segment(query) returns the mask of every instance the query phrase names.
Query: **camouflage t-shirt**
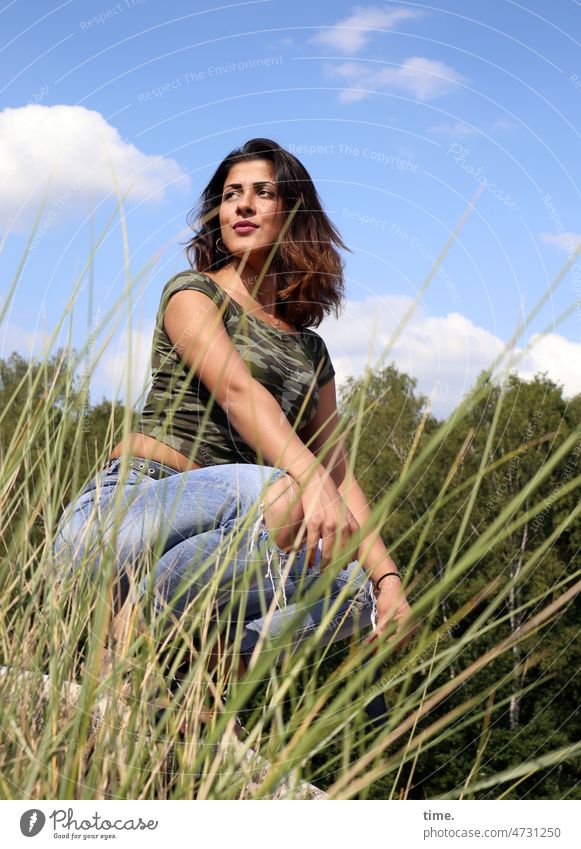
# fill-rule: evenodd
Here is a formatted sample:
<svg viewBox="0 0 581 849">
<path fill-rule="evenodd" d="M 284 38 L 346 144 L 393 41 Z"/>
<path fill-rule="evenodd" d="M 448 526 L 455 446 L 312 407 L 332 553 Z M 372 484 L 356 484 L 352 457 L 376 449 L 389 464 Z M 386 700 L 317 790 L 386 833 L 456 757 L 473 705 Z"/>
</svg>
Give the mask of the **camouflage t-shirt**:
<svg viewBox="0 0 581 849">
<path fill-rule="evenodd" d="M 205 293 L 219 307 L 225 328 L 254 378 L 268 389 L 278 402 L 287 419 L 297 430 L 309 422 L 315 413 L 319 396 L 319 388 L 333 377 L 335 373 L 324 341 L 314 330 L 308 329 L 296 333 L 280 330 L 247 312 L 208 276 L 201 272 L 188 271 L 177 274 L 164 286 L 156 319 L 151 358 L 152 383 L 136 429 L 159 440 L 204 466 L 228 463 L 260 463 L 257 455 L 230 424 L 226 414 L 198 376 L 184 363 L 172 344 L 164 328 L 163 319 L 169 297 L 181 290 L 192 289 Z M 203 310 L 192 318 L 192 323 L 204 320 Z"/>
</svg>

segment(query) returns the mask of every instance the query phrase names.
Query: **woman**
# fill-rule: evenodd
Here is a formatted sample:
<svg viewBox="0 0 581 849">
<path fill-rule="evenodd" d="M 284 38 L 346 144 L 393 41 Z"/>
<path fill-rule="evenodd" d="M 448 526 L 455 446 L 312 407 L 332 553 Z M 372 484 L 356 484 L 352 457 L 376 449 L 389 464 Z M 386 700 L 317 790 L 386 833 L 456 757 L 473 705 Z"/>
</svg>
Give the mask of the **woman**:
<svg viewBox="0 0 581 849">
<path fill-rule="evenodd" d="M 140 579 L 139 593 L 153 587 L 157 611 L 168 608 L 182 615 L 216 572 L 214 553 L 236 533 L 236 543 L 219 578 L 219 610 L 240 575 L 255 570 L 236 599 L 238 618 L 244 622 L 238 668 L 241 676 L 268 636 L 277 636 L 295 607 L 292 601 L 336 560 L 337 551 L 358 556 L 333 578 L 331 598 L 336 598 L 348 581 L 356 594 L 341 605 L 325 639 L 333 639 L 376 624 L 368 640 L 379 637 L 393 618 L 403 642 L 410 612 L 398 572 L 376 531 L 354 544 L 352 539 L 371 512 L 362 491 L 349 469 L 343 443 L 330 440 L 338 427 L 333 366 L 322 338 L 313 329 L 331 309 L 337 310 L 343 294 L 342 264 L 337 247 L 346 247 L 326 215 L 308 172 L 295 157 L 269 139 L 253 139 L 224 158 L 202 195 L 195 232 L 185 251 L 195 271 L 177 274 L 162 291 L 152 349 L 152 384 L 137 430 L 116 446 L 105 466 L 62 517 L 55 550 L 73 566 L 89 547 L 113 541 L 120 584 L 134 580 L 139 559 L 155 540 L 157 551 L 154 567 Z M 316 630 L 330 601 L 327 597 L 302 610 L 305 616 L 294 636 L 298 641 Z M 126 512 L 120 519 L 115 512 L 120 490 Z M 91 513 L 98 513 L 98 532 L 89 532 Z M 260 515 L 245 528 L 244 522 L 258 505 Z M 121 470 L 129 473 L 118 488 Z M 273 575 L 272 564 L 278 567 L 280 580 Z"/>
</svg>

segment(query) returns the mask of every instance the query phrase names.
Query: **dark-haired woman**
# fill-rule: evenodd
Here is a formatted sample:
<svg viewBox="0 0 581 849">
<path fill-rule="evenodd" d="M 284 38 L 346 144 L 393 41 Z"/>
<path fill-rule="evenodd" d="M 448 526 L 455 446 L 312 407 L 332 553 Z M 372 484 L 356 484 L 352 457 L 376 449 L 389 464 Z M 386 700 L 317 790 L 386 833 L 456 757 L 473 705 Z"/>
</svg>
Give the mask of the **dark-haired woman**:
<svg viewBox="0 0 581 849">
<path fill-rule="evenodd" d="M 350 470 L 342 441 L 333 446 L 330 437 L 338 430 L 334 370 L 323 339 L 313 330 L 331 309 L 337 313 L 343 296 L 342 262 L 337 248 L 346 248 L 325 213 L 308 172 L 296 158 L 270 139 L 253 139 L 229 154 L 216 170 L 195 211 L 195 232 L 185 251 L 195 270 L 178 273 L 163 287 L 152 348 L 152 384 L 137 430 L 116 446 L 107 463 L 63 515 L 55 548 L 73 566 L 87 550 L 106 544 L 114 547 L 119 584 L 131 583 L 146 552 L 155 542 L 157 559 L 150 573 L 139 578 L 139 594 L 153 587 L 156 609 L 182 615 L 219 571 L 217 617 L 242 580 L 243 590 L 236 598 L 242 634 L 238 674 L 283 629 L 302 592 L 328 568 L 336 571 L 330 592 L 299 611 L 294 642 L 316 633 L 330 605 L 349 581 L 352 591 L 325 627 L 322 642 L 374 627 L 368 638 L 377 638 L 394 618 L 403 640 L 410 614 L 398 571 L 375 530 L 354 546 L 352 540 L 371 512 L 362 491 Z M 123 487 L 124 515 L 115 517 L 113 507 L 119 487 Z M 343 570 L 334 565 L 337 553 L 350 552 L 354 555 Z M 226 560 L 214 556 L 232 541 Z M 255 519 L 243 526 L 254 509 Z M 92 568 L 98 572 L 98 551 Z"/>
</svg>

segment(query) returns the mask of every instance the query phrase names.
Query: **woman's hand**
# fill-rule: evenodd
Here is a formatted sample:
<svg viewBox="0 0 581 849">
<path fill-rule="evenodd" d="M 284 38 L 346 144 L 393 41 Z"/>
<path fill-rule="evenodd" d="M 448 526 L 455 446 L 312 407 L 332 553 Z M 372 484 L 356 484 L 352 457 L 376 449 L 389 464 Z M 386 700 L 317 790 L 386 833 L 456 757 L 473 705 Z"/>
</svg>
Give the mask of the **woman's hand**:
<svg viewBox="0 0 581 849">
<path fill-rule="evenodd" d="M 323 540 L 321 554 L 321 572 L 331 560 L 335 543 L 341 550 L 359 529 L 359 524 L 343 500 L 336 486 L 328 474 L 319 471 L 311 482 L 301 487 L 301 501 L 304 517 L 303 522 L 306 532 L 306 562 L 310 565 L 314 565 L 319 539 Z M 305 530 L 300 530 L 304 537 Z"/>
<path fill-rule="evenodd" d="M 399 578 L 390 576 L 382 581 L 380 588 L 375 597 L 377 612 L 377 630 L 365 638 L 364 644 L 370 644 L 382 637 L 388 629 L 388 625 L 393 621 L 396 625 L 395 635 L 401 637 L 394 646 L 394 650 L 401 648 L 410 640 L 419 627 L 419 623 L 413 623 L 413 614 L 406 597 Z"/>
</svg>

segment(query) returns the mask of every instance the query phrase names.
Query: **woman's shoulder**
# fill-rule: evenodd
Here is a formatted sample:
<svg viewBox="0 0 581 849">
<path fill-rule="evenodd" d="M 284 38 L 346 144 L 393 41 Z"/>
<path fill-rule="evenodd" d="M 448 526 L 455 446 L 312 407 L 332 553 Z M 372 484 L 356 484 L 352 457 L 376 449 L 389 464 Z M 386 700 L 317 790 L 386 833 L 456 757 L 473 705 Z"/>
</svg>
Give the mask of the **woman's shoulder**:
<svg viewBox="0 0 581 849">
<path fill-rule="evenodd" d="M 223 319 L 226 324 L 230 312 L 230 306 L 224 290 L 210 277 L 205 273 L 195 270 L 187 270 L 176 274 L 167 281 L 162 290 L 155 322 L 154 346 L 164 346 L 169 344 L 164 322 L 167 305 L 171 297 L 178 292 L 186 290 L 195 290 L 203 293 L 210 299 L 223 314 Z"/>
<path fill-rule="evenodd" d="M 220 307 L 224 301 L 226 294 L 220 285 L 207 274 L 203 272 L 191 269 L 186 271 L 180 272 L 172 277 L 165 285 L 162 292 L 162 305 L 165 305 L 171 296 L 179 291 L 188 290 L 194 290 L 202 292 L 207 295 Z"/>
</svg>

